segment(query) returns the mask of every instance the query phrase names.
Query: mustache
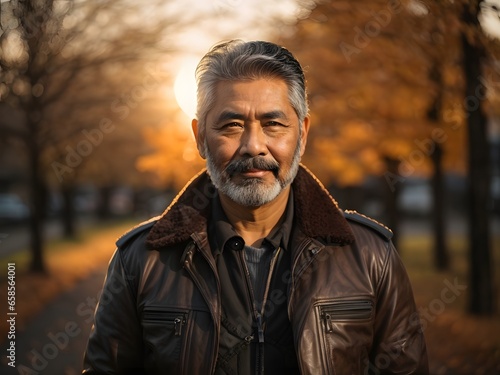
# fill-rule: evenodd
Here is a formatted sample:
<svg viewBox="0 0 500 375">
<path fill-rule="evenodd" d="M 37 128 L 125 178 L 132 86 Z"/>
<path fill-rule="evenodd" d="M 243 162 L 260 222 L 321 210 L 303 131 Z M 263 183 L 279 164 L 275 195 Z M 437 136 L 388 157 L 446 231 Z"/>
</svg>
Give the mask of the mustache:
<svg viewBox="0 0 500 375">
<path fill-rule="evenodd" d="M 279 164 L 275 159 L 269 160 L 262 157 L 251 157 L 253 158 L 248 158 L 231 161 L 225 168 L 226 174 L 227 172 L 230 177 L 236 173 L 243 173 L 253 169 L 266 170 L 272 171 L 274 175 L 277 175 L 280 168 Z"/>
</svg>

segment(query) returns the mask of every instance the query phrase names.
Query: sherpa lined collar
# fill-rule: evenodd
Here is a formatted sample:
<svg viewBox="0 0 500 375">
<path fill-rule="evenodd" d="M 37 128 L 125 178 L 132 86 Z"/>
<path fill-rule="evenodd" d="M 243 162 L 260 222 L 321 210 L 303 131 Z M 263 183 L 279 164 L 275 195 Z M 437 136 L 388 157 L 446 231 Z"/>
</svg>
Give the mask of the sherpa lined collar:
<svg viewBox="0 0 500 375">
<path fill-rule="evenodd" d="M 321 183 L 305 166 L 301 165 L 297 175 L 292 184 L 294 195 L 294 211 L 295 223 L 306 236 L 319 239 L 325 242 L 346 245 L 354 242 L 354 237 L 349 225 L 335 201 Z M 216 191 L 205 169 L 192 179 L 181 191 L 165 211 L 149 233 L 146 243 L 148 247 L 157 249 L 170 246 L 174 244 L 188 241 L 192 233 L 206 231 L 208 220 L 210 216 L 210 203 Z"/>
</svg>

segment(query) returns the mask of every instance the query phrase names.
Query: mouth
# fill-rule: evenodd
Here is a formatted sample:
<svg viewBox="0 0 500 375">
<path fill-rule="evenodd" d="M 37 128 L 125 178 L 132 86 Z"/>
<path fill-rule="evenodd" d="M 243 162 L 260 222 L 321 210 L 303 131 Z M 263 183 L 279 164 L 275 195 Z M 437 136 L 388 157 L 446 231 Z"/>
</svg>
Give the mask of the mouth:
<svg viewBox="0 0 500 375">
<path fill-rule="evenodd" d="M 259 178 L 264 177 L 264 175 L 272 171 L 268 170 L 258 169 L 248 169 L 239 173 L 241 174 L 241 175 L 248 178 Z"/>
</svg>

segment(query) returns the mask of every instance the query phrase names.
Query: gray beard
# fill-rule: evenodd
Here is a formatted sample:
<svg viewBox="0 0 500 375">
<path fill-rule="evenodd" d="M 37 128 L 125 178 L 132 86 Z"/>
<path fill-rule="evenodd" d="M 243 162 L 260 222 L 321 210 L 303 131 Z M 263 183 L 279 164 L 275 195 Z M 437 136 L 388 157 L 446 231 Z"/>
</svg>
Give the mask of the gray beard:
<svg viewBox="0 0 500 375">
<path fill-rule="evenodd" d="M 301 142 L 300 137 L 293 157 L 290 169 L 286 176 L 282 179 L 277 177 L 270 187 L 263 181 L 258 178 L 250 178 L 241 184 L 234 183 L 225 169 L 221 171 L 217 169 L 211 154 L 208 149 L 206 142 L 204 146 L 207 164 L 207 170 L 215 187 L 222 193 L 238 204 L 243 206 L 254 207 L 258 207 L 268 203 L 276 199 L 283 190 L 291 184 L 298 172 L 300 161 L 300 153 Z"/>
</svg>

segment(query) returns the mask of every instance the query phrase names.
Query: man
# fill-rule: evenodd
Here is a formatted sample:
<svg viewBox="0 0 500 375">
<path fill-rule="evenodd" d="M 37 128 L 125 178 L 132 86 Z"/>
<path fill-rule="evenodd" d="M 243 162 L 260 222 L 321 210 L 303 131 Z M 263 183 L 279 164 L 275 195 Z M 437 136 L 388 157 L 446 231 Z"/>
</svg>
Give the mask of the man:
<svg viewBox="0 0 500 375">
<path fill-rule="evenodd" d="M 300 65 L 288 50 L 271 43 L 233 41 L 215 46 L 201 61 L 197 69 L 198 87 L 198 114 L 192 125 L 200 155 L 207 160 L 207 171 L 196 176 L 175 199 L 162 216 L 137 227 L 117 241 L 117 249 L 111 261 L 84 361 L 84 374 L 261 374 L 265 373 L 280 374 L 424 374 L 428 372 L 425 344 L 407 274 L 391 242 L 391 232 L 376 222 L 352 212 L 343 212 L 318 180 L 299 162 L 306 146 L 309 123 L 305 79 Z"/>
</svg>

